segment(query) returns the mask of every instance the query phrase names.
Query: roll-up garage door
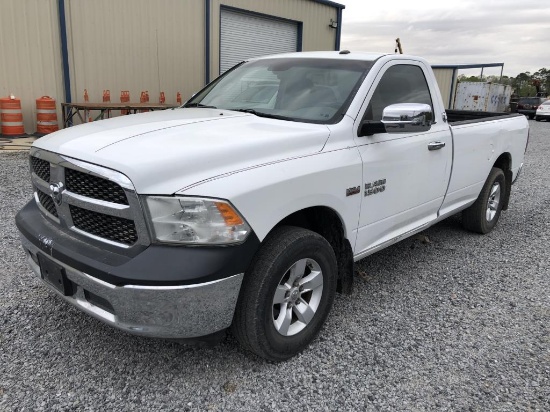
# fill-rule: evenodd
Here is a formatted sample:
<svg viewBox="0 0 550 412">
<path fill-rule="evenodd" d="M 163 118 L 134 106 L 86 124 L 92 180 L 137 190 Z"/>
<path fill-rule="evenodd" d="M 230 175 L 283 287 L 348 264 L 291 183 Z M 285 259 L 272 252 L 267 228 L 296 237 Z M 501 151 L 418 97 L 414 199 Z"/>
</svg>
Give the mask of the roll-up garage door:
<svg viewBox="0 0 550 412">
<path fill-rule="evenodd" d="M 220 74 L 242 61 L 252 57 L 297 51 L 298 31 L 298 24 L 291 22 L 222 9 L 221 13 L 220 42 Z"/>
</svg>

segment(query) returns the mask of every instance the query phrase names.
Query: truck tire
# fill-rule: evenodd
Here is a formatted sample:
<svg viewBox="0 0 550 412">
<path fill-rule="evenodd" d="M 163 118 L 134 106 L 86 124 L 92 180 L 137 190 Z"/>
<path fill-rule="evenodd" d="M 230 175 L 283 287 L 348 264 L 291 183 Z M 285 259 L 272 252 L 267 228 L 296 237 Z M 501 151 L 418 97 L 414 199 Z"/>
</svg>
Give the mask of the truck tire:
<svg viewBox="0 0 550 412">
<path fill-rule="evenodd" d="M 499 168 L 493 167 L 475 203 L 462 212 L 462 221 L 463 225 L 466 229 L 477 233 L 484 234 L 488 233 L 494 228 L 498 221 L 500 216 L 505 199 L 504 198 L 506 192 L 505 185 L 505 176 L 503 171 Z"/>
<path fill-rule="evenodd" d="M 289 226 L 284 226 L 275 229 L 266 239 L 254 259 L 244 278 L 232 326 L 232 333 L 244 348 L 263 358 L 272 361 L 283 361 L 297 354 L 310 344 L 320 331 L 331 309 L 335 294 L 337 282 L 337 264 L 334 252 L 327 240 L 315 232 L 301 228 Z"/>
</svg>

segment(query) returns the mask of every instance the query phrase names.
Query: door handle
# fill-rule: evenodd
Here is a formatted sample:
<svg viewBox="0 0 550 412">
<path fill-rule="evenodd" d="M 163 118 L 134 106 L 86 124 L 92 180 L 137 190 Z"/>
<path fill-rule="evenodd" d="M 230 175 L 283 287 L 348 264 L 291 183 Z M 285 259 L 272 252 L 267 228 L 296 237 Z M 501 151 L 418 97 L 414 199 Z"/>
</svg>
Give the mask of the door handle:
<svg viewBox="0 0 550 412">
<path fill-rule="evenodd" d="M 435 142 L 430 142 L 428 145 L 428 149 L 429 151 L 438 150 L 444 147 L 445 145 L 445 143 L 440 141 L 433 141 Z"/>
</svg>

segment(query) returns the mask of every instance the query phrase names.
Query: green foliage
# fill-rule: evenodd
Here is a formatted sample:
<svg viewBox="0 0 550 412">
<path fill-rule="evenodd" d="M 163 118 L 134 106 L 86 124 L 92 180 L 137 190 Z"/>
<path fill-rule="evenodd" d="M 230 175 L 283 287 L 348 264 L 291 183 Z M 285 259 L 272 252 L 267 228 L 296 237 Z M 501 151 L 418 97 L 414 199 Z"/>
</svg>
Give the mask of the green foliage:
<svg viewBox="0 0 550 412">
<path fill-rule="evenodd" d="M 480 82 L 482 81 L 479 76 L 473 76 L 475 75 L 469 76 L 467 76 L 463 74 L 462 74 L 458 76 L 458 81 L 461 82 Z"/>
</svg>

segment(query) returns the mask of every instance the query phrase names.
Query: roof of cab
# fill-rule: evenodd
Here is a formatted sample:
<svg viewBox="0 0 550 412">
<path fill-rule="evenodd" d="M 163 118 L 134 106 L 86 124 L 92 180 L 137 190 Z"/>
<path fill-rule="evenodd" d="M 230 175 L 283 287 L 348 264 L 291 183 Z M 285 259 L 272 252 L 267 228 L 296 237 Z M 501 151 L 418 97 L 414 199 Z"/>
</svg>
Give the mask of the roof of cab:
<svg viewBox="0 0 550 412">
<path fill-rule="evenodd" d="M 316 51 L 312 52 L 300 52 L 271 55 L 249 59 L 249 61 L 256 60 L 260 60 L 274 58 L 326 58 L 337 59 L 358 60 L 373 61 L 383 56 L 387 55 L 387 53 L 354 52 L 344 53 L 337 51 Z"/>
</svg>

